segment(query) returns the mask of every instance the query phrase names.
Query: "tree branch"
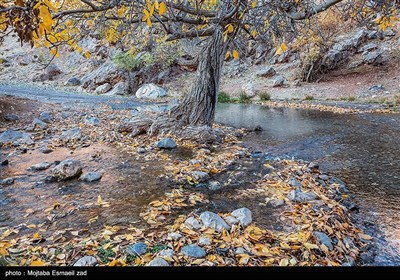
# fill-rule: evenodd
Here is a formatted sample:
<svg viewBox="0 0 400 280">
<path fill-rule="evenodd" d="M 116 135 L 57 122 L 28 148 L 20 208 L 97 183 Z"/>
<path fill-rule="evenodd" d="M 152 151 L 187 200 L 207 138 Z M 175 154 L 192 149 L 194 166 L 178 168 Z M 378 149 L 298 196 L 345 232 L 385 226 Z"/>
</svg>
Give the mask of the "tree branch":
<svg viewBox="0 0 400 280">
<path fill-rule="evenodd" d="M 320 4 L 316 5 L 312 5 L 312 7 L 303 12 L 293 12 L 288 14 L 289 17 L 295 20 L 302 20 L 307 19 L 311 17 L 316 14 L 317 14 L 326 10 L 330 7 L 344 0 L 322 0 Z"/>
</svg>

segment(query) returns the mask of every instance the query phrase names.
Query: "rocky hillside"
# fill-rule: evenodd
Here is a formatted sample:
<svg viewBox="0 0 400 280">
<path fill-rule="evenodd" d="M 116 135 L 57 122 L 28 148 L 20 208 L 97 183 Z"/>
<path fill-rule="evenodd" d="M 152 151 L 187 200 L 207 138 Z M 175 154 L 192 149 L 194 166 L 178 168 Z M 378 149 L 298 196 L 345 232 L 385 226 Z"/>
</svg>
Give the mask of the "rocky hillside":
<svg viewBox="0 0 400 280">
<path fill-rule="evenodd" d="M 262 48 L 246 50 L 248 56 L 226 62 L 224 67 L 221 90 L 234 98 L 243 93 L 255 99 L 260 97 L 276 99 L 334 99 L 382 102 L 397 102 L 397 95 L 400 91 L 397 79 L 399 73 L 398 66 L 400 60 L 399 37 L 395 28 L 384 31 L 357 29 L 350 33 L 339 36 L 334 40 L 335 42 L 325 54 L 321 61 L 325 71 L 314 83 L 301 82 L 306 75 L 298 52 L 290 50 L 278 56 L 274 55 L 275 51 Z M 92 37 L 81 42 L 82 47 L 93 54 L 88 59 L 81 54 L 64 49 L 60 51 L 60 57 L 52 60 L 45 50 L 37 49 L 26 46 L 21 47 L 16 38 L 9 36 L 0 47 L 0 82 L 5 83 L 32 83 L 74 91 L 113 95 L 135 94 L 143 84 L 153 83 L 155 85 L 146 86 L 140 90 L 138 96 L 152 98 L 162 97 L 167 95 L 177 99 L 188 90 L 191 84 L 194 74 L 189 67 L 172 63 L 169 68 L 160 70 L 156 67 L 144 67 L 129 73 L 116 65 L 114 57 L 118 53 L 115 48 L 102 46 L 100 41 Z"/>
</svg>

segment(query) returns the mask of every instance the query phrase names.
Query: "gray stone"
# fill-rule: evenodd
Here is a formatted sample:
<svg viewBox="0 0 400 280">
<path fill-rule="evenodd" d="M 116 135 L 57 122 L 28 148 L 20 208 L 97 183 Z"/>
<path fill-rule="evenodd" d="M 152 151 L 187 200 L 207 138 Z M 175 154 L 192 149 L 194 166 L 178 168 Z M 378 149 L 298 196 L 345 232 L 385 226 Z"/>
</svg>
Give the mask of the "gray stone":
<svg viewBox="0 0 400 280">
<path fill-rule="evenodd" d="M 193 217 L 190 217 L 185 220 L 184 224 L 191 229 L 196 230 L 201 228 L 202 226 L 202 224 Z"/>
<path fill-rule="evenodd" d="M 158 253 L 158 257 L 165 258 L 172 258 L 174 255 L 174 250 L 170 249 L 165 249 L 163 250 Z"/>
<path fill-rule="evenodd" d="M 317 195 L 311 192 L 305 193 L 300 190 L 301 189 L 295 189 L 297 190 L 292 190 L 287 196 L 288 199 L 292 201 L 301 203 L 311 201 L 317 199 L 318 197 Z"/>
<path fill-rule="evenodd" d="M 108 90 L 107 95 L 113 95 L 111 96 L 118 95 L 125 95 L 129 94 L 128 87 L 126 83 L 124 82 L 120 82 L 116 84 L 115 84 L 113 88 L 109 91 Z"/>
<path fill-rule="evenodd" d="M 112 84 L 106 83 L 104 84 L 103 84 L 99 86 L 95 89 L 95 93 L 98 94 L 103 94 L 111 90 L 112 86 L 110 85 Z"/>
<path fill-rule="evenodd" d="M 251 224 L 252 220 L 252 213 L 248 208 L 242 207 L 244 208 L 237 209 L 232 212 L 231 213 L 232 216 L 239 220 L 240 226 L 241 224 L 244 228 L 245 227 Z"/>
<path fill-rule="evenodd" d="M 221 232 L 223 229 L 230 230 L 230 227 L 221 217 L 214 213 L 209 211 L 204 211 L 200 216 L 200 218 L 205 226 L 209 228 L 211 228 L 217 231 L 217 232 Z"/>
<path fill-rule="evenodd" d="M 378 48 L 378 45 L 376 43 L 372 42 L 370 42 L 359 48 L 359 50 L 361 53 L 366 51 L 370 51 L 374 50 Z"/>
<path fill-rule="evenodd" d="M 311 162 L 308 164 L 308 168 L 313 169 L 311 170 L 315 169 L 319 169 L 319 163 L 315 162 Z"/>
<path fill-rule="evenodd" d="M 161 149 L 173 149 L 177 147 L 177 145 L 175 141 L 171 138 L 166 138 L 162 139 L 156 143 L 156 146 Z"/>
<path fill-rule="evenodd" d="M 349 190 L 348 190 L 345 182 L 344 182 L 340 179 L 336 177 L 332 177 L 329 181 L 330 184 L 333 185 L 338 185 L 338 188 L 335 187 L 337 186 L 332 186 L 336 188 L 338 193 L 341 194 L 349 193 Z"/>
<path fill-rule="evenodd" d="M 53 152 L 53 150 L 51 149 L 46 145 L 41 147 L 40 146 L 39 151 L 42 153 L 47 154 Z"/>
<path fill-rule="evenodd" d="M 197 245 L 191 244 L 192 245 L 188 245 L 184 246 L 181 250 L 181 253 L 185 255 L 186 256 L 194 258 L 204 258 L 202 257 L 206 256 L 206 251 Z"/>
<path fill-rule="evenodd" d="M 4 178 L 6 179 L 1 179 L 0 181 L 0 185 L 6 186 L 11 185 L 14 183 L 14 179 L 12 178 Z"/>
<path fill-rule="evenodd" d="M 362 60 L 359 60 L 351 62 L 348 66 L 348 69 L 353 69 L 358 67 L 364 64 L 364 61 Z"/>
<path fill-rule="evenodd" d="M 34 129 L 36 129 L 38 127 L 41 129 L 46 129 L 48 128 L 48 124 L 47 124 L 39 119 L 35 118 L 32 123 Z"/>
<path fill-rule="evenodd" d="M 33 142 L 29 134 L 23 133 L 13 130 L 7 130 L 0 134 L 0 145 L 8 143 L 21 144 L 32 144 Z"/>
<path fill-rule="evenodd" d="M 91 256 L 85 256 L 81 258 L 72 266 L 82 267 L 89 266 L 95 266 L 97 263 L 97 261 L 95 257 Z"/>
<path fill-rule="evenodd" d="M 375 50 L 377 51 L 366 51 L 362 54 L 363 58 L 364 61 L 369 64 L 376 65 L 381 65 L 384 61 L 383 52 L 379 50 Z"/>
<path fill-rule="evenodd" d="M 211 191 L 216 191 L 222 188 L 222 185 L 217 181 L 210 181 L 208 187 Z"/>
<path fill-rule="evenodd" d="M 157 258 L 157 257 L 155 258 L 146 265 L 147 266 L 152 266 L 161 267 L 170 266 L 168 262 L 161 258 Z"/>
<path fill-rule="evenodd" d="M 244 254 L 248 254 L 248 251 L 242 247 L 238 247 L 235 251 L 235 255 Z"/>
<path fill-rule="evenodd" d="M 286 82 L 286 78 L 281 75 L 277 75 L 279 76 L 276 76 L 273 82 L 273 85 L 271 86 L 275 87 L 279 87 L 284 86 L 284 85 Z"/>
<path fill-rule="evenodd" d="M 368 88 L 368 90 L 373 91 L 385 91 L 385 87 L 384 86 L 380 84 L 381 85 L 375 85 Z"/>
<path fill-rule="evenodd" d="M 181 237 L 182 239 L 182 235 L 180 233 L 176 232 L 171 232 L 173 233 L 169 233 L 167 237 L 169 240 L 173 240 L 176 241 L 180 239 Z"/>
<path fill-rule="evenodd" d="M 147 246 L 145 243 L 141 242 L 137 243 L 136 243 L 127 247 L 126 252 L 127 254 L 135 256 L 140 256 L 145 254 L 147 250 Z"/>
<path fill-rule="evenodd" d="M 80 175 L 82 171 L 82 166 L 80 160 L 68 159 L 61 162 L 53 168 L 51 172 L 53 177 L 57 179 L 58 180 L 66 180 L 71 179 Z"/>
<path fill-rule="evenodd" d="M 319 177 L 320 179 L 325 181 L 329 179 L 329 176 L 325 174 L 323 174 L 319 175 Z"/>
<path fill-rule="evenodd" d="M 72 77 L 70 78 L 66 81 L 64 85 L 67 86 L 79 86 L 81 83 L 80 79 L 76 77 Z"/>
<path fill-rule="evenodd" d="M 298 187 L 302 187 L 302 185 L 300 181 L 293 177 L 288 181 L 288 182 L 290 186 L 298 188 Z"/>
<path fill-rule="evenodd" d="M 198 244 L 201 246 L 207 246 L 211 244 L 211 242 L 210 238 L 204 237 L 200 237 L 198 240 Z"/>
<path fill-rule="evenodd" d="M 85 123 L 89 125 L 96 126 L 100 125 L 101 121 L 99 118 L 95 117 L 89 117 L 85 119 Z"/>
<path fill-rule="evenodd" d="M 113 80 L 120 77 L 121 76 L 118 70 L 113 63 L 114 62 L 109 62 L 103 64 L 95 70 L 82 77 L 81 82 L 82 87 L 86 89 L 87 88 L 93 90 L 98 87 L 98 86 L 106 83 L 110 83 Z"/>
<path fill-rule="evenodd" d="M 253 83 L 249 82 L 244 84 L 243 83 L 241 90 L 242 88 L 242 92 L 247 96 L 250 97 L 254 97 L 256 94 L 255 88 Z"/>
<path fill-rule="evenodd" d="M 277 208 L 283 206 L 285 203 L 286 202 L 282 199 L 272 199 L 267 203 L 274 208 Z"/>
<path fill-rule="evenodd" d="M 42 162 L 31 166 L 29 169 L 30 170 L 36 171 L 40 171 L 48 169 L 52 164 L 48 162 Z"/>
<path fill-rule="evenodd" d="M 314 231 L 313 234 L 315 238 L 316 238 L 318 242 L 326 246 L 329 250 L 333 250 L 333 247 L 331 239 L 325 234 L 325 233 L 317 231 Z"/>
<path fill-rule="evenodd" d="M 102 174 L 98 172 L 88 172 L 80 176 L 79 180 L 87 182 L 92 182 L 100 180 L 102 178 Z"/>
<path fill-rule="evenodd" d="M 194 180 L 199 181 L 197 182 L 202 182 L 206 181 L 209 177 L 209 174 L 207 172 L 199 171 L 195 171 L 190 173 Z"/>
<path fill-rule="evenodd" d="M 4 115 L 4 120 L 6 121 L 10 121 L 10 122 L 14 121 L 18 121 L 19 120 L 19 116 L 18 116 L 14 114 L 8 114 Z"/>
<path fill-rule="evenodd" d="M 274 76 L 276 73 L 275 69 L 273 67 L 269 66 L 268 67 L 261 69 L 258 71 L 256 73 L 257 76 L 260 77 L 268 78 Z"/>
<path fill-rule="evenodd" d="M 236 218 L 232 216 L 226 216 L 228 217 L 224 217 L 224 220 L 230 225 L 238 224 L 239 222 L 240 221 Z"/>
<path fill-rule="evenodd" d="M 54 118 L 53 118 L 51 113 L 49 112 L 44 112 L 40 113 L 40 114 L 38 119 L 46 123 L 52 123 L 54 120 Z"/>
<path fill-rule="evenodd" d="M 146 153 L 146 149 L 142 147 L 137 150 L 137 151 L 139 154 L 143 154 Z"/>
<path fill-rule="evenodd" d="M 82 137 L 80 128 L 76 127 L 77 128 L 73 128 L 62 133 L 61 138 L 62 140 L 67 141 L 74 140 L 78 140 Z"/>
<path fill-rule="evenodd" d="M 135 94 L 136 97 L 140 99 L 155 99 L 159 98 L 164 97 L 167 95 L 165 90 L 163 88 L 159 87 L 154 84 L 145 84 L 137 90 Z"/>
</svg>

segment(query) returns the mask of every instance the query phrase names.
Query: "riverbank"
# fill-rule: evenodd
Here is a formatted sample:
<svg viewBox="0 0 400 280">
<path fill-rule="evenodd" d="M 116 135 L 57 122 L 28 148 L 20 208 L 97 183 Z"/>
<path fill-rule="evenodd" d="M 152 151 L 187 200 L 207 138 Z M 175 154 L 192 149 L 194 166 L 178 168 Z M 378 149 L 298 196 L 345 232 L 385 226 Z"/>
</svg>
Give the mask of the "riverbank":
<svg viewBox="0 0 400 280">
<path fill-rule="evenodd" d="M 4 106 L 1 114 L 15 114 L 21 119 L 2 123 L 2 130 L 12 129 L 27 133 L 32 137 L 33 143 L 2 146 L 2 162 L 9 161 L 2 169 L 2 179 L 13 178 L 13 184 L 2 186 L 2 219 L 1 242 L 2 263 L 24 265 L 72 265 L 83 257 L 92 264 L 109 265 L 216 265 L 354 265 L 371 239 L 351 222 L 349 196 L 341 181 L 320 172 L 318 168 L 299 161 L 265 159 L 262 154 L 253 152 L 243 147 L 239 138 L 245 131 L 220 127 L 227 137 L 218 146 L 203 146 L 175 138 L 178 148 L 171 150 L 158 149 L 153 145 L 160 139 L 147 137 L 129 138 L 127 132 L 116 133 L 116 126 L 133 115 L 129 110 L 113 110 L 105 106 L 78 112 L 71 108 L 7 97 L 2 97 L 2 101 L 14 106 Z M 55 166 L 54 161 L 62 161 L 68 158 L 80 160 L 84 173 L 100 172 L 103 178 L 93 183 L 78 180 L 54 182 L 46 180 Z M 39 112 L 48 112 L 53 119 L 43 128 L 37 120 L 33 131 L 26 132 L 34 118 L 42 116 Z M 74 139 L 65 139 L 67 132 L 79 127 L 81 136 Z M 36 171 L 26 169 L 48 161 L 52 168 Z"/>
</svg>

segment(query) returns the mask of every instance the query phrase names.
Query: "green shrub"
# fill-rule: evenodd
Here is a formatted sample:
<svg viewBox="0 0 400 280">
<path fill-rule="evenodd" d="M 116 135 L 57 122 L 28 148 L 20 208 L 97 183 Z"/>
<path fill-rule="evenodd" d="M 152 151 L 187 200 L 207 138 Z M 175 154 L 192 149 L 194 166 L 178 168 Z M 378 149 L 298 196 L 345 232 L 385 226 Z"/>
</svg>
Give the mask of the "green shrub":
<svg viewBox="0 0 400 280">
<path fill-rule="evenodd" d="M 221 91 L 218 95 L 218 103 L 228 103 L 232 101 L 229 95 L 225 92 Z"/>
<path fill-rule="evenodd" d="M 241 92 L 239 96 L 238 101 L 240 103 L 249 103 L 251 99 L 252 98 L 248 96 L 245 92 Z"/>
<path fill-rule="evenodd" d="M 266 92 L 261 92 L 263 93 L 259 93 L 259 97 L 261 101 L 267 101 L 271 99 L 271 98 L 270 94 Z"/>
<path fill-rule="evenodd" d="M 128 52 L 119 52 L 113 57 L 113 61 L 117 68 L 124 69 L 122 70 L 132 71 L 138 66 L 139 62 L 136 58 L 136 56 Z"/>
<path fill-rule="evenodd" d="M 349 98 L 348 96 L 348 101 L 353 102 L 357 99 L 356 98 L 355 96 L 350 96 Z"/>
<path fill-rule="evenodd" d="M 310 95 L 306 95 L 304 99 L 304 100 L 308 100 L 309 101 L 314 100 L 314 97 Z"/>
</svg>

